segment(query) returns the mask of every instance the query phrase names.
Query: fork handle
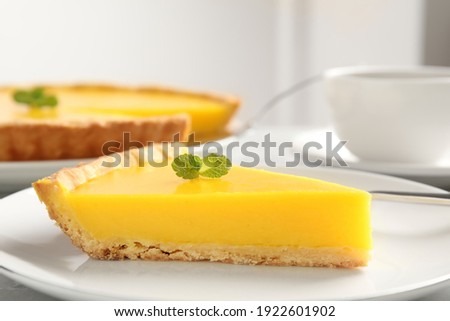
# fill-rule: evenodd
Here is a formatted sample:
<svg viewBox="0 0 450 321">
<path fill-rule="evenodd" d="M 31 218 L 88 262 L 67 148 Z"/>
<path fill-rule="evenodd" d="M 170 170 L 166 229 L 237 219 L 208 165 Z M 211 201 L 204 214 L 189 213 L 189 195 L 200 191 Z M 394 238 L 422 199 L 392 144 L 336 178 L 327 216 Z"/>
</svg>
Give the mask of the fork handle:
<svg viewBox="0 0 450 321">
<path fill-rule="evenodd" d="M 418 203 L 438 205 L 450 205 L 450 193 L 433 193 L 411 192 L 407 192 L 385 191 L 370 191 L 370 192 L 374 200 L 379 200 L 394 201 L 414 203 Z"/>
</svg>

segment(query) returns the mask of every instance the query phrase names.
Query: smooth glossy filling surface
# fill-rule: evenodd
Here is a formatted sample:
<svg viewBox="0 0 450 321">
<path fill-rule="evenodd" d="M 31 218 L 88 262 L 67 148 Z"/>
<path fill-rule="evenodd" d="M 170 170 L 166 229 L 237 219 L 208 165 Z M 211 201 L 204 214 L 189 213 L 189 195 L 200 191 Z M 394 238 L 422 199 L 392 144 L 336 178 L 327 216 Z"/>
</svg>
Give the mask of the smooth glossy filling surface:
<svg viewBox="0 0 450 321">
<path fill-rule="evenodd" d="M 119 169 L 98 177 L 64 194 L 74 215 L 82 226 L 98 239 L 132 240 L 137 239 L 171 243 L 201 243 L 243 245 L 322 247 L 344 247 L 364 249 L 371 249 L 370 216 L 370 195 L 365 192 L 317 180 L 238 167 L 233 167 L 228 175 L 220 179 L 198 179 L 186 181 L 176 176 L 168 166 L 159 168 L 152 167 Z"/>
</svg>

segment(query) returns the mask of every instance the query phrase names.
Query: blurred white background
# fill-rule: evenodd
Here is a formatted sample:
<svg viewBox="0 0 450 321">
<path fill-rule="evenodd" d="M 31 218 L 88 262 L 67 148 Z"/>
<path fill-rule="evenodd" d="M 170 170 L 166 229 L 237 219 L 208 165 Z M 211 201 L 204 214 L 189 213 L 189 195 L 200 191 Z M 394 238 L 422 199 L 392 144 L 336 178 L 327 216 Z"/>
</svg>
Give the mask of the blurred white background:
<svg viewBox="0 0 450 321">
<path fill-rule="evenodd" d="M 450 64 L 450 0 L 342 0 L 338 1 L 320 0 L 125 0 L 0 0 L 0 83 L 40 81 L 54 82 L 95 81 L 131 84 L 163 84 L 232 93 L 242 97 L 243 105 L 238 117 L 245 119 L 278 91 L 301 79 L 330 67 L 357 64 Z M 266 118 L 266 124 L 326 124 L 329 120 L 320 84 L 295 96 Z"/>
</svg>

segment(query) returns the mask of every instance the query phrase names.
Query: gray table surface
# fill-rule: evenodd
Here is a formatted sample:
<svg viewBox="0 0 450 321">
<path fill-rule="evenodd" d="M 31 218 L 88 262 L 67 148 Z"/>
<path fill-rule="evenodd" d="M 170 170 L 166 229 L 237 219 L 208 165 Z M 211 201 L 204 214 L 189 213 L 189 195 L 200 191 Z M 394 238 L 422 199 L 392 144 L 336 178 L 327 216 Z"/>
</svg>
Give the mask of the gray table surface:
<svg viewBox="0 0 450 321">
<path fill-rule="evenodd" d="M 0 275 L 0 301 L 39 301 L 58 300 L 58 299 L 36 291 L 21 284 L 2 275 Z M 435 292 L 430 295 L 421 298 L 421 300 L 425 300 L 450 301 L 450 286 L 448 286 Z M 0 195 L 0 199 L 1 198 L 7 195 Z"/>
</svg>

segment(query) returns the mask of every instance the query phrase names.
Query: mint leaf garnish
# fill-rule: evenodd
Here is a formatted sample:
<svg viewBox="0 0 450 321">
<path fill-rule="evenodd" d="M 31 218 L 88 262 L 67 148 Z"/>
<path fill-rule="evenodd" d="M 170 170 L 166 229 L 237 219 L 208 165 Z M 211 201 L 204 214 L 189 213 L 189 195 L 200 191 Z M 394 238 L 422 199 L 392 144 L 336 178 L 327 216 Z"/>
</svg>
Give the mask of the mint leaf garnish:
<svg viewBox="0 0 450 321">
<path fill-rule="evenodd" d="M 181 177 L 185 179 L 193 179 L 199 177 L 199 172 L 202 166 L 202 161 L 200 157 L 194 155 L 188 154 L 183 154 L 174 159 L 171 165 L 177 176 Z"/>
<path fill-rule="evenodd" d="M 200 171 L 200 175 L 206 177 L 213 178 L 217 178 L 223 176 L 227 174 L 232 165 L 229 159 L 222 155 L 213 154 L 209 154 L 209 155 L 203 158 L 203 165 Z"/>
<path fill-rule="evenodd" d="M 216 154 L 210 154 L 202 159 L 197 156 L 189 154 L 184 154 L 179 156 L 174 159 L 171 165 L 177 176 L 181 177 L 184 179 L 192 179 L 196 178 L 200 176 L 211 178 L 218 178 L 223 176 L 227 174 L 232 165 L 229 159 L 224 156 Z"/>
<path fill-rule="evenodd" d="M 14 100 L 19 103 L 25 104 L 32 108 L 39 108 L 47 106 L 49 107 L 53 107 L 57 106 L 58 102 L 57 98 L 55 96 L 46 94 L 43 88 L 38 87 L 30 90 L 16 90 L 13 95 Z"/>
</svg>

